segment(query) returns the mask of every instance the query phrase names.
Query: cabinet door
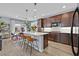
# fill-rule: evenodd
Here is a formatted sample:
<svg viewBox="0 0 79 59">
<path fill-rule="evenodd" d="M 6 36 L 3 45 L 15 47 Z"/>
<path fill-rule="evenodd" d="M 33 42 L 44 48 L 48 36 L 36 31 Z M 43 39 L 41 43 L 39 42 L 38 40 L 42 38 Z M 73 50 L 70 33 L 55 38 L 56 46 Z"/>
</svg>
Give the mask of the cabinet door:
<svg viewBox="0 0 79 59">
<path fill-rule="evenodd" d="M 61 43 L 70 45 L 70 38 L 68 34 L 61 33 L 60 36 L 61 34 L 61 40 L 60 38 L 61 42 Z"/>
<path fill-rule="evenodd" d="M 73 43 L 75 47 L 78 47 L 78 36 L 79 35 L 75 34 L 73 36 L 73 42 L 75 43 Z"/>
<path fill-rule="evenodd" d="M 44 27 L 47 27 L 47 19 L 44 19 L 43 22 Z"/>
<path fill-rule="evenodd" d="M 62 26 L 68 27 L 71 26 L 71 22 L 73 17 L 73 12 L 70 12 L 62 14 L 62 16 L 61 20 Z"/>
<path fill-rule="evenodd" d="M 60 14 L 61 15 L 57 15 L 55 18 L 55 22 L 61 22 L 61 18 L 63 16 Z"/>
<path fill-rule="evenodd" d="M 65 27 L 69 26 L 69 15 L 70 14 L 66 13 L 62 15 L 62 20 L 61 18 L 62 26 L 67 26 Z"/>
<path fill-rule="evenodd" d="M 57 38 L 56 42 L 61 43 L 61 33 L 57 33 Z"/>
<path fill-rule="evenodd" d="M 48 34 L 48 38 L 50 41 L 54 41 L 57 42 L 58 37 L 58 33 L 54 32 L 52 32 Z"/>
<path fill-rule="evenodd" d="M 39 19 L 38 22 L 37 26 L 38 24 L 38 31 L 42 32 L 41 31 L 43 30 L 40 28 L 44 28 L 45 22 L 46 24 L 45 19 Z"/>
<path fill-rule="evenodd" d="M 51 27 L 51 22 L 53 22 L 49 19 L 51 18 L 46 18 L 48 19 L 44 19 L 44 27 Z"/>
</svg>

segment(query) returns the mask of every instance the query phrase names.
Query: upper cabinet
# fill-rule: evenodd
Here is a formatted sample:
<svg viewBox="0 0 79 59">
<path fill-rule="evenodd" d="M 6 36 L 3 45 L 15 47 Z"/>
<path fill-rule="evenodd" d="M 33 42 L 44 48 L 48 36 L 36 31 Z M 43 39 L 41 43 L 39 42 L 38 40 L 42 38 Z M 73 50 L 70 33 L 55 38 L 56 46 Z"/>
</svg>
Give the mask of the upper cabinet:
<svg viewBox="0 0 79 59">
<path fill-rule="evenodd" d="M 44 21 L 44 27 L 51 27 L 51 22 L 50 18 L 45 18 L 47 19 L 44 19 L 43 23 Z"/>
<path fill-rule="evenodd" d="M 70 12 L 62 14 L 61 23 L 62 28 L 63 27 L 67 27 L 71 26 L 72 16 L 73 18 L 73 12 Z"/>
<path fill-rule="evenodd" d="M 48 24 L 47 19 L 45 19 L 44 21 L 43 19 L 44 27 L 47 27 L 47 22 Z"/>
<path fill-rule="evenodd" d="M 52 27 L 52 23 L 57 22 L 61 22 L 61 15 L 56 15 L 58 16 L 48 17 L 50 18 L 45 18 L 43 21 L 44 27 Z"/>
<path fill-rule="evenodd" d="M 61 16 L 63 15 L 59 15 L 55 16 L 51 19 L 55 21 L 52 22 L 61 22 Z"/>
<path fill-rule="evenodd" d="M 38 28 L 39 28 L 52 27 L 52 23 L 59 23 L 58 27 L 59 26 L 64 27 L 70 27 L 71 25 L 71 23 L 73 15 L 73 11 L 71 12 L 69 12 L 61 14 L 54 16 L 52 16 L 47 18 L 43 18 L 38 20 Z"/>
<path fill-rule="evenodd" d="M 42 19 L 39 19 L 37 24 L 38 28 L 38 31 L 41 32 L 42 31 L 41 28 L 44 28 L 44 19 L 40 18 Z"/>
</svg>

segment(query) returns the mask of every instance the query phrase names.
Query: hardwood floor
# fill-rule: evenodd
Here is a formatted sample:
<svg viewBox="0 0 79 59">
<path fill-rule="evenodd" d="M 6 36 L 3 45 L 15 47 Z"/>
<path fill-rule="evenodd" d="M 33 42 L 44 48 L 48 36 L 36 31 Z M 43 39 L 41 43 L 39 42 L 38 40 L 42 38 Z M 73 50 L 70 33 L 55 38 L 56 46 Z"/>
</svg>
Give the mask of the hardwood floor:
<svg viewBox="0 0 79 59">
<path fill-rule="evenodd" d="M 41 53 L 37 51 L 34 49 L 33 48 L 32 56 L 73 56 L 71 48 L 71 46 L 66 45 L 54 42 L 49 41 L 48 46 L 45 50 L 45 51 Z M 22 48 L 18 47 L 16 47 L 12 40 L 8 39 L 4 39 L 3 42 L 3 47 L 1 52 L 0 50 L 0 56 L 29 56 L 29 51 L 26 53 L 26 50 Z M 27 49 L 29 50 L 31 49 Z"/>
</svg>

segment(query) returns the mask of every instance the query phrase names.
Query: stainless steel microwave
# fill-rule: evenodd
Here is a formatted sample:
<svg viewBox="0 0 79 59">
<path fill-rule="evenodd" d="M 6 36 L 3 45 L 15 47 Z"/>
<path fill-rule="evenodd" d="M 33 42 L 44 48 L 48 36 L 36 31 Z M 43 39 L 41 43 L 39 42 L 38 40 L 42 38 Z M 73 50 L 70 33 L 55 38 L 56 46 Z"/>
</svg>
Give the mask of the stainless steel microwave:
<svg viewBox="0 0 79 59">
<path fill-rule="evenodd" d="M 57 27 L 61 26 L 61 22 L 52 22 L 51 26 L 53 27 Z"/>
</svg>

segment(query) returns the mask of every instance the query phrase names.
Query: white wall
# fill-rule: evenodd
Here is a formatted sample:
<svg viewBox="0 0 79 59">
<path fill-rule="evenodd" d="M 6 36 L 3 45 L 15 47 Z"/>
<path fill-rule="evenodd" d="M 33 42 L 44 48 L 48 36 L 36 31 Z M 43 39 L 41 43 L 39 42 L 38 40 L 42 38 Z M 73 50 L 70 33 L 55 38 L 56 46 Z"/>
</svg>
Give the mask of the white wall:
<svg viewBox="0 0 79 59">
<path fill-rule="evenodd" d="M 9 24 L 10 23 L 10 19 L 5 17 L 1 17 L 0 20 L 5 22 Z"/>
</svg>

